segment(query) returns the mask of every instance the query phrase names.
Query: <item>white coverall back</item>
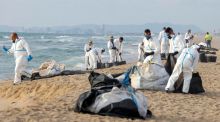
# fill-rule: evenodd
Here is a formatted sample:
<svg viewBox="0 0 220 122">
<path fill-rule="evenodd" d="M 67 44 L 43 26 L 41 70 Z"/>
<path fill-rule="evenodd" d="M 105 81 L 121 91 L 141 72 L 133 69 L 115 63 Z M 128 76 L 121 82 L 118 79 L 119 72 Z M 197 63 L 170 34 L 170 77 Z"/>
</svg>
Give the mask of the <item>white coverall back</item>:
<svg viewBox="0 0 220 122">
<path fill-rule="evenodd" d="M 123 43 L 122 42 L 121 43 L 119 39 L 115 39 L 114 42 L 116 49 L 117 47 L 116 54 L 116 61 L 117 61 L 121 62 L 122 60 L 122 58 L 120 54 L 119 56 L 120 52 L 122 54 L 123 47 Z"/>
<path fill-rule="evenodd" d="M 161 50 L 161 53 L 164 54 L 165 52 L 165 54 L 169 53 L 169 45 L 167 37 L 166 39 L 166 34 L 164 30 L 160 32 L 159 35 L 158 40 L 160 41 L 161 47 L 160 46 Z"/>
<path fill-rule="evenodd" d="M 89 58 L 89 62 L 90 66 L 89 64 L 89 69 L 96 69 L 97 68 L 97 64 L 98 62 L 101 63 L 102 61 L 102 50 L 98 48 L 95 48 L 93 49 L 88 52 Z"/>
<path fill-rule="evenodd" d="M 21 82 L 21 73 L 26 71 L 26 67 L 28 62 L 27 60 L 27 56 L 30 55 L 31 55 L 31 51 L 29 46 L 27 42 L 25 40 L 21 39 L 17 39 L 12 45 L 8 52 L 12 54 L 14 54 L 15 60 L 15 72 L 14 83 L 18 83 Z"/>
<path fill-rule="evenodd" d="M 93 47 L 93 45 L 85 44 L 84 48 L 85 56 L 85 65 L 86 69 L 89 68 L 89 52 Z"/>
<path fill-rule="evenodd" d="M 195 69 L 198 63 L 199 55 L 197 49 L 191 48 L 185 48 L 182 52 L 178 59 L 177 58 L 177 62 L 175 66 L 172 74 L 168 81 L 167 85 L 165 89 L 166 90 L 174 91 L 174 85 L 177 80 L 178 79 L 180 74 L 183 72 L 184 81 L 183 85 L 183 89 L 181 90 L 185 93 L 188 93 L 190 85 L 190 82 L 192 77 L 192 73 Z"/>
</svg>

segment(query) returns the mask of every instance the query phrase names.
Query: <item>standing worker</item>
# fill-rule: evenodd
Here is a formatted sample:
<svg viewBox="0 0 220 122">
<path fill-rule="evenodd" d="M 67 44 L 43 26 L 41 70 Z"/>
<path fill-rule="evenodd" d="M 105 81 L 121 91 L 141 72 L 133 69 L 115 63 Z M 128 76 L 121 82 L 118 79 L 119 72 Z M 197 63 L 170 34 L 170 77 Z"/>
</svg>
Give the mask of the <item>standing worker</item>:
<svg viewBox="0 0 220 122">
<path fill-rule="evenodd" d="M 153 39 L 151 35 L 151 31 L 148 29 L 146 29 L 144 33 L 145 36 L 143 40 L 144 46 L 144 53 L 145 51 L 144 58 L 144 63 L 154 62 L 155 63 L 159 64 L 163 63 L 161 61 L 160 50 L 159 51 L 160 46 L 159 42 L 158 42 L 154 40 Z"/>
<path fill-rule="evenodd" d="M 185 44 L 183 40 L 178 36 L 176 37 L 174 32 L 172 28 L 168 27 L 166 30 L 167 36 L 169 40 L 169 45 L 170 45 L 169 49 L 169 53 L 176 57 L 177 58 L 181 53 L 181 51 L 185 48 Z"/>
<path fill-rule="evenodd" d="M 200 47 L 197 45 L 193 45 L 193 46 L 189 48 L 185 48 L 182 52 L 178 59 L 177 58 L 177 62 L 174 68 L 173 72 L 168 81 L 167 85 L 165 89 L 167 91 L 173 91 L 174 89 L 174 85 L 175 83 L 178 79 L 181 73 L 183 73 L 184 80 L 182 92 L 184 93 L 188 93 L 192 76 L 192 74 L 195 70 L 198 63 L 199 57 L 199 51 Z"/>
<path fill-rule="evenodd" d="M 109 51 L 110 59 L 110 63 L 115 63 L 116 61 L 116 54 L 117 48 L 115 46 L 114 41 L 114 37 L 112 36 L 110 36 L 110 38 L 107 44 L 108 49 Z"/>
<path fill-rule="evenodd" d="M 17 34 L 18 33 L 12 33 L 11 35 L 12 45 L 10 49 L 9 49 L 4 46 L 3 45 L 3 50 L 8 53 L 13 54 L 14 54 L 15 60 L 15 70 L 14 85 L 17 84 L 21 83 L 21 76 L 22 72 L 25 72 L 27 64 L 27 63 L 33 59 L 33 57 L 32 57 L 30 48 L 28 44 L 25 40 L 21 39 L 20 40 Z"/>
<path fill-rule="evenodd" d="M 186 46 L 188 47 L 192 46 L 193 42 L 193 40 L 194 36 L 192 34 L 190 28 L 187 33 L 185 35 Z"/>
<path fill-rule="evenodd" d="M 90 41 L 86 44 L 85 44 L 84 48 L 85 56 L 85 62 L 86 70 L 88 70 L 89 66 L 89 51 L 92 50 L 93 46 L 93 41 L 92 40 L 88 40 Z"/>
<path fill-rule="evenodd" d="M 97 63 L 102 63 L 102 55 L 105 51 L 105 49 L 101 48 L 102 49 L 96 48 L 92 48 L 94 49 L 90 50 L 88 54 L 89 54 L 89 62 L 90 66 L 89 64 L 89 69 L 93 69 L 91 70 L 97 69 Z"/>
<path fill-rule="evenodd" d="M 122 53 L 123 47 L 123 43 L 122 43 L 124 39 L 123 37 L 119 37 L 119 38 L 114 40 L 115 47 L 117 48 L 116 51 L 116 62 L 121 62 L 122 60 Z"/>
<path fill-rule="evenodd" d="M 211 45 L 212 37 L 209 33 L 208 31 L 205 36 L 205 41 L 207 45 L 208 48 L 211 48 Z"/>
<path fill-rule="evenodd" d="M 144 59 L 144 42 L 142 41 L 138 46 L 138 61 L 142 62 Z"/>
<path fill-rule="evenodd" d="M 159 33 L 158 41 L 159 39 L 161 46 L 161 56 L 163 59 L 167 58 L 167 56 L 169 52 L 169 45 L 168 41 L 166 37 L 166 32 L 165 34 L 166 27 L 162 28 L 164 29 Z"/>
</svg>

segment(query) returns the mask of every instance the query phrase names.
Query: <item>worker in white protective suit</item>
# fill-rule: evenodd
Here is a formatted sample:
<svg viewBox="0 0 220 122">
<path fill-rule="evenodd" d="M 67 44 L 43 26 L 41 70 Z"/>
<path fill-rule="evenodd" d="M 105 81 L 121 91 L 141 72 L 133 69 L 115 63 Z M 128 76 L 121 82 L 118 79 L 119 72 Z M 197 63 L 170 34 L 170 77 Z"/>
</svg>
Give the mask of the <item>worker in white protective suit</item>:
<svg viewBox="0 0 220 122">
<path fill-rule="evenodd" d="M 105 51 L 105 49 L 103 48 L 99 49 L 101 48 L 92 48 L 94 49 L 90 50 L 88 54 L 89 54 L 89 62 L 90 66 L 89 64 L 89 69 L 93 69 L 91 70 L 96 69 L 97 69 L 97 63 L 102 63 L 102 55 Z"/>
<path fill-rule="evenodd" d="M 193 43 L 193 37 L 194 39 L 193 33 L 192 35 L 190 28 L 187 33 L 185 35 L 185 39 L 186 45 L 187 47 L 191 47 Z"/>
<path fill-rule="evenodd" d="M 142 62 L 144 59 L 144 42 L 143 41 L 139 44 L 138 45 L 138 61 Z"/>
<path fill-rule="evenodd" d="M 158 42 L 154 40 L 153 39 L 151 36 L 151 31 L 148 29 L 146 29 L 145 32 L 145 36 L 143 40 L 144 45 L 144 49 L 145 55 L 144 53 L 145 60 L 144 58 L 144 63 L 146 63 L 150 61 L 161 64 L 160 49 L 159 50 L 160 46 L 159 42 Z"/>
<path fill-rule="evenodd" d="M 122 60 L 122 53 L 123 47 L 123 43 L 122 43 L 124 39 L 123 37 L 119 37 L 118 39 L 114 39 L 114 42 L 116 49 L 117 47 L 116 52 L 116 60 L 115 58 L 116 62 L 121 62 Z"/>
<path fill-rule="evenodd" d="M 164 27 L 162 31 L 159 33 L 158 40 L 160 41 L 161 49 L 161 57 L 164 59 L 166 59 L 168 55 L 169 51 L 169 43 L 167 38 L 166 35 L 165 30 L 166 32 L 166 27 Z"/>
<path fill-rule="evenodd" d="M 141 88 L 145 89 L 154 90 L 164 90 L 166 85 L 169 78 L 169 76 L 165 69 L 163 64 L 162 64 L 160 52 L 160 46 L 159 41 L 153 39 L 151 35 L 151 31 L 148 29 L 147 28 L 144 32 L 145 37 L 144 37 L 143 41 L 144 45 L 144 58 L 145 56 L 143 63 L 138 63 L 139 67 L 138 69 L 141 74 L 140 73 L 141 80 L 140 85 L 141 83 Z"/>
<path fill-rule="evenodd" d="M 93 41 L 92 40 L 88 40 L 90 41 L 86 44 L 85 44 L 84 48 L 85 56 L 85 65 L 87 71 L 89 67 L 89 51 L 92 50 L 93 46 Z"/>
<path fill-rule="evenodd" d="M 108 49 L 109 51 L 110 59 L 110 63 L 115 63 L 116 61 L 116 55 L 117 49 L 114 43 L 114 37 L 112 36 L 110 36 L 110 38 L 107 44 Z"/>
<path fill-rule="evenodd" d="M 13 43 L 10 49 L 8 49 L 4 46 L 3 45 L 3 50 L 8 53 L 10 54 L 14 54 L 15 60 L 15 72 L 14 81 L 14 85 L 17 84 L 21 83 L 21 76 L 22 72 L 28 72 L 27 68 L 26 70 L 27 63 L 33 59 L 33 57 L 32 57 L 30 48 L 28 44 L 25 40 L 21 39 L 20 40 L 17 34 L 18 33 L 12 33 L 11 35 L 11 39 Z"/>
<path fill-rule="evenodd" d="M 182 39 L 180 35 L 177 35 L 176 37 L 175 33 L 174 33 L 172 28 L 168 27 L 166 30 L 167 36 L 169 40 L 169 45 L 170 45 L 169 49 L 169 53 L 172 54 L 175 58 L 179 58 L 178 57 L 181 53 L 181 51 L 185 48 L 185 44 L 183 39 Z"/>
<path fill-rule="evenodd" d="M 199 57 L 199 48 L 201 48 L 197 45 L 193 45 L 193 46 L 189 48 L 185 48 L 182 52 L 178 59 L 177 58 L 177 62 L 175 66 L 172 74 L 169 79 L 165 89 L 168 93 L 168 91 L 173 91 L 174 89 L 174 85 L 177 80 L 182 72 L 183 74 L 184 80 L 182 92 L 184 93 L 188 93 L 190 85 L 190 83 L 192 76 L 193 70 L 194 72 L 198 63 Z"/>
</svg>

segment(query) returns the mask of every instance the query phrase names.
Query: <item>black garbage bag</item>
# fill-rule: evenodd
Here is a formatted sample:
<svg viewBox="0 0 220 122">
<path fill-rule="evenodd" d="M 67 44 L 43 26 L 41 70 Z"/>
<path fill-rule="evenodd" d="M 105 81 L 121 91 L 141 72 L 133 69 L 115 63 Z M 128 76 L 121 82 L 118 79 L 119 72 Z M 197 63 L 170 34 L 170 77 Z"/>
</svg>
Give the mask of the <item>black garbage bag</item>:
<svg viewBox="0 0 220 122">
<path fill-rule="evenodd" d="M 80 112 L 94 114 L 106 115 L 122 117 L 133 118 L 140 118 L 144 119 L 148 117 L 151 117 L 152 115 L 151 111 L 147 109 L 147 103 L 146 98 L 142 93 L 138 92 L 137 92 L 132 88 L 130 86 L 126 86 L 120 83 L 118 80 L 110 78 L 106 75 L 93 72 L 89 75 L 89 79 L 91 86 L 91 90 L 85 92 L 80 95 L 75 105 L 74 110 L 76 112 Z"/>
<path fill-rule="evenodd" d="M 109 78 L 109 77 L 104 74 L 94 73 L 96 72 L 91 72 L 88 79 L 89 79 L 89 83 L 90 81 L 91 88 L 103 86 L 110 86 L 108 85 L 115 86 L 119 86 L 121 85 L 119 81 L 116 79 Z"/>
<path fill-rule="evenodd" d="M 205 91 L 202 84 L 202 80 L 199 74 L 200 73 L 193 73 L 190 85 L 189 92 L 189 93 L 194 94 L 202 93 L 205 92 Z M 177 93 L 181 93 L 182 92 L 183 84 L 183 77 L 181 77 L 181 80 L 179 80 L 175 83 L 174 88 L 175 86 L 175 91 L 173 92 Z"/>
<path fill-rule="evenodd" d="M 176 58 L 171 54 L 169 54 L 164 67 L 165 67 L 165 69 L 169 75 L 171 75 L 175 66 L 176 62 Z"/>
</svg>

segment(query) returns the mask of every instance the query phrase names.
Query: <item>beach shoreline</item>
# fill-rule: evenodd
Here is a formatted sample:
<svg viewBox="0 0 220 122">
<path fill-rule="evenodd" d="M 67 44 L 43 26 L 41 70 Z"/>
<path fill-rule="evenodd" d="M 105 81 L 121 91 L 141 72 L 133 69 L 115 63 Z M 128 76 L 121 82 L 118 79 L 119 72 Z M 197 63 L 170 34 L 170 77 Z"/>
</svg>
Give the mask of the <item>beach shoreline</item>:
<svg viewBox="0 0 220 122">
<path fill-rule="evenodd" d="M 52 121 L 54 122 L 59 121 L 63 121 L 104 122 L 117 121 L 124 122 L 131 121 L 140 122 L 145 121 L 140 119 L 131 120 L 133 119 L 106 116 L 94 115 L 79 113 L 75 113 L 73 110 L 75 104 L 80 94 L 85 92 L 90 89 L 90 87 L 88 79 L 89 73 L 85 74 L 82 74 L 66 76 L 58 76 L 50 78 L 42 79 L 31 81 L 25 81 L 18 85 L 12 85 L 12 80 L 2 81 L 0 83 L 0 121 Z M 197 71 L 199 72 L 202 78 L 203 84 L 204 89 L 205 88 L 206 92 L 202 94 L 194 95 L 196 94 L 186 94 L 188 95 L 172 93 L 168 94 L 164 92 L 159 91 L 155 91 L 141 90 L 147 98 L 148 105 L 153 114 L 152 118 L 145 120 L 146 121 L 152 122 L 157 121 L 163 121 L 168 122 L 181 121 L 212 122 L 216 122 L 220 120 L 220 72 L 220 60 L 218 57 L 216 63 L 199 63 Z M 125 65 L 110 67 L 112 68 L 100 69 L 96 70 L 97 72 L 107 74 L 121 73 L 126 71 L 130 67 L 136 63 L 131 63 Z M 219 44 L 216 39 L 213 43 L 216 48 L 220 48 Z M 220 57 L 220 52 L 217 52 L 217 56 Z"/>
</svg>

